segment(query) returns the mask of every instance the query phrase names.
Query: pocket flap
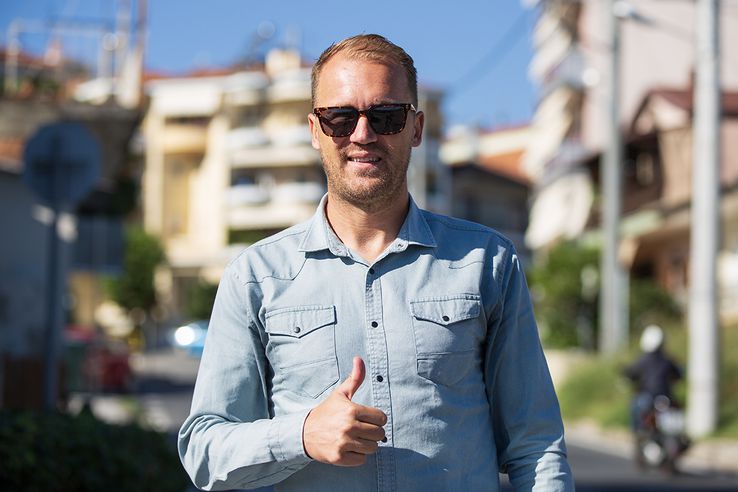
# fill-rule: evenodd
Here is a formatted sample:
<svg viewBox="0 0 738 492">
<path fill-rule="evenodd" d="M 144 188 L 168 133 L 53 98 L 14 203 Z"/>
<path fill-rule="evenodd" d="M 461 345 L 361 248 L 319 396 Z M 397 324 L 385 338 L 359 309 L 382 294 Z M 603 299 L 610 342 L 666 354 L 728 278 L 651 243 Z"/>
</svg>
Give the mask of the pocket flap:
<svg viewBox="0 0 738 492">
<path fill-rule="evenodd" d="M 266 331 L 271 334 L 283 335 L 300 338 L 319 328 L 336 323 L 335 306 L 301 306 L 277 310 L 266 315 Z"/>
<path fill-rule="evenodd" d="M 411 301 L 410 306 L 411 312 L 414 317 L 418 319 L 430 321 L 442 325 L 448 325 L 465 320 L 478 317 L 481 309 L 481 300 L 468 296 L 454 298 L 427 299 Z"/>
</svg>

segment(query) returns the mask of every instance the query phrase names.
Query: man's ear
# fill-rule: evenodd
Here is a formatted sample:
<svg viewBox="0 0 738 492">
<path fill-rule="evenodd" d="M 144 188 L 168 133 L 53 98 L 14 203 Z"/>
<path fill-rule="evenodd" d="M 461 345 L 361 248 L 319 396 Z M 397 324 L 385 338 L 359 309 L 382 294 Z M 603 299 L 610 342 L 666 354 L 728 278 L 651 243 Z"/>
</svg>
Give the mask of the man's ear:
<svg viewBox="0 0 738 492">
<path fill-rule="evenodd" d="M 421 111 L 416 111 L 414 119 L 414 132 L 412 142 L 412 146 L 416 147 L 420 145 L 422 141 L 422 134 L 424 126 L 424 113 Z"/>
<path fill-rule="evenodd" d="M 311 142 L 313 149 L 320 150 L 319 136 L 318 132 L 322 131 L 320 128 L 320 124 L 316 117 L 313 113 L 309 113 L 308 116 L 309 124 L 311 135 Z"/>
</svg>

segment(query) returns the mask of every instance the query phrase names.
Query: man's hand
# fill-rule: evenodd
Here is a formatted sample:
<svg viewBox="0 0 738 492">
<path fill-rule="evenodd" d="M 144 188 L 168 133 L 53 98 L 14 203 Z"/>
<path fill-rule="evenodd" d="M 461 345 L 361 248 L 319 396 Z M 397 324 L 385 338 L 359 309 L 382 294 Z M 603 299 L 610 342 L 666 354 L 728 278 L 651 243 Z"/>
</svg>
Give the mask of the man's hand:
<svg viewBox="0 0 738 492">
<path fill-rule="evenodd" d="M 343 466 L 359 466 L 365 462 L 366 455 L 376 453 L 378 446 L 377 442 L 384 438 L 385 433 L 382 427 L 387 421 L 386 415 L 379 409 L 353 403 L 351 399 L 362 383 L 365 376 L 365 368 L 363 360 L 359 357 L 354 357 L 352 373 L 330 396 L 311 411 L 305 421 L 303 431 L 303 444 L 306 452 L 312 459 L 326 463 Z"/>
</svg>

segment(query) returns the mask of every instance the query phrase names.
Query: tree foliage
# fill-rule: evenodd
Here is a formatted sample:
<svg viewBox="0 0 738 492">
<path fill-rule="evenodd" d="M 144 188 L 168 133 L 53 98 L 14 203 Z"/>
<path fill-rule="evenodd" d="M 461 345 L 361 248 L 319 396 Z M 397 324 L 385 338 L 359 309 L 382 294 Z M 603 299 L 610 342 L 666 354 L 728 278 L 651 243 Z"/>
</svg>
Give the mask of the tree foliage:
<svg viewBox="0 0 738 492">
<path fill-rule="evenodd" d="M 572 242 L 565 242 L 553 247 L 544 257 L 539 257 L 528 275 L 543 342 L 550 347 L 567 347 L 578 346 L 593 350 L 596 339 L 597 315 L 598 262 L 599 254 L 597 250 L 580 246 Z"/>
<path fill-rule="evenodd" d="M 187 302 L 185 309 L 187 316 L 192 319 L 209 319 L 211 314 L 218 286 L 214 284 L 202 281 L 199 281 L 190 288 L 187 293 Z"/>
<path fill-rule="evenodd" d="M 131 227 L 126 230 L 125 241 L 126 241 L 123 270 L 121 276 L 109 279 L 108 286 L 109 293 L 114 301 L 127 310 L 140 309 L 147 312 L 156 305 L 157 299 L 154 278 L 156 268 L 165 258 L 164 252 L 158 239 L 154 236 L 137 227 Z"/>
<path fill-rule="evenodd" d="M 598 313 L 600 280 L 599 273 L 600 254 L 598 249 L 585 247 L 573 242 L 562 242 L 540 257 L 529 273 L 532 294 L 543 341 L 546 345 L 559 348 L 576 347 L 593 350 L 597 347 L 599 321 Z M 682 315 L 680 307 L 671 295 L 651 278 L 635 278 L 630 280 L 628 319 L 631 333 L 636 334 L 646 325 L 651 323 L 666 324 L 678 321 Z"/>
</svg>

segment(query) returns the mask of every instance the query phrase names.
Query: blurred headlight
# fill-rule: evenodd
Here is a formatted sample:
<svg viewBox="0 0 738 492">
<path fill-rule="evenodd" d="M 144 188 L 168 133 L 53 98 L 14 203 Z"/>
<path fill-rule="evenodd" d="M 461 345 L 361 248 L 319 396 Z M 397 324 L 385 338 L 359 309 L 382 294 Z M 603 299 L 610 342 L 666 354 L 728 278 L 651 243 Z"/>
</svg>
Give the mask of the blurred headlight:
<svg viewBox="0 0 738 492">
<path fill-rule="evenodd" d="M 176 343 L 181 346 L 187 346 L 193 343 L 195 340 L 196 335 L 191 326 L 185 325 L 177 328 L 174 334 L 174 338 Z"/>
</svg>

